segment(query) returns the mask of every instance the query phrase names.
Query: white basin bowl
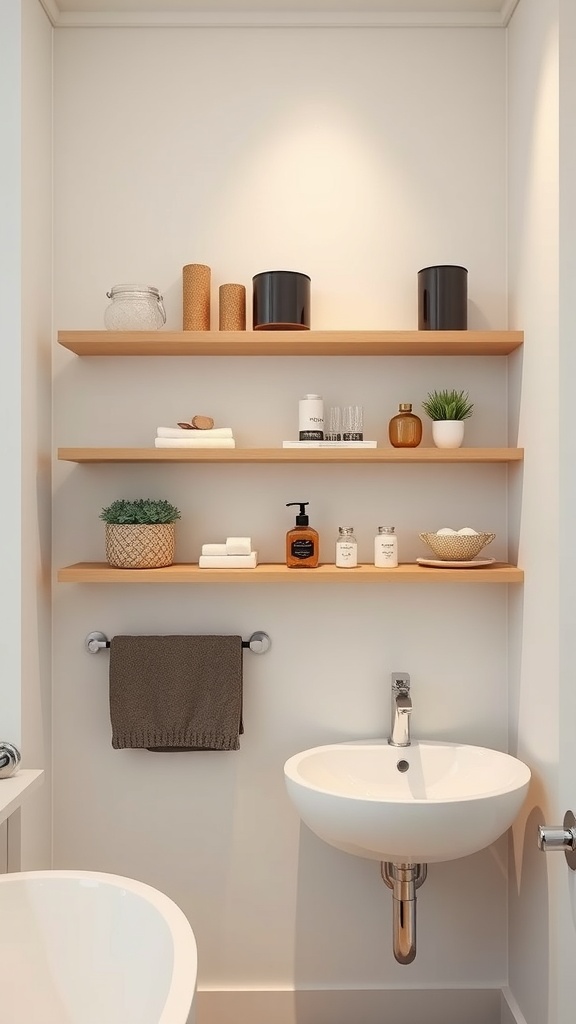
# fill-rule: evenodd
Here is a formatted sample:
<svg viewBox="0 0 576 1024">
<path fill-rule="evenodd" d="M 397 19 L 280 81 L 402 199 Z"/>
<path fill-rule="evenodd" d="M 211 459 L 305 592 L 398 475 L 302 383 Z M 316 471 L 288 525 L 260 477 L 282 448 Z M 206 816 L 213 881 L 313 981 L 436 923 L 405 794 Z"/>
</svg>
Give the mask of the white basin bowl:
<svg viewBox="0 0 576 1024">
<path fill-rule="evenodd" d="M 317 836 L 336 848 L 355 855 L 384 861 L 426 863 L 456 859 L 471 854 L 488 846 L 507 830 L 520 810 L 528 789 L 531 773 L 525 764 L 512 756 L 493 749 L 449 742 L 415 741 L 405 748 L 390 746 L 386 740 L 341 743 L 316 747 L 294 755 L 285 762 L 284 771 L 288 793 L 302 820 Z"/>
</svg>

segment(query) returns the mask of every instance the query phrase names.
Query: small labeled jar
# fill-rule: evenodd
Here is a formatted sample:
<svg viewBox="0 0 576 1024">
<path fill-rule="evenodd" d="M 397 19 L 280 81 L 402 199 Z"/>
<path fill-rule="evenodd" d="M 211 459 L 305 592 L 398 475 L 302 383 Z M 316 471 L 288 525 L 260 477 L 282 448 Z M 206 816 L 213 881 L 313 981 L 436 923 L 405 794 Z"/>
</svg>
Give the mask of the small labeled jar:
<svg viewBox="0 0 576 1024">
<path fill-rule="evenodd" d="M 397 447 L 416 447 L 420 444 L 422 437 L 422 422 L 420 418 L 412 412 L 412 403 L 400 403 L 398 412 L 389 422 L 389 439 L 392 446 Z"/>
<path fill-rule="evenodd" d="M 324 438 L 324 405 L 323 398 L 319 395 L 313 394 L 309 394 L 299 401 L 299 441 L 322 441 Z"/>
<path fill-rule="evenodd" d="M 397 537 L 395 534 L 395 527 L 391 526 L 380 526 L 374 542 L 374 566 L 384 568 L 393 568 L 398 567 L 398 548 Z"/>
<path fill-rule="evenodd" d="M 136 284 L 121 284 L 113 287 L 105 294 L 112 300 L 104 313 L 104 323 L 107 330 L 116 331 L 140 331 L 159 330 L 166 322 L 166 315 L 162 297 L 157 288 Z"/>
<path fill-rule="evenodd" d="M 357 542 L 353 532 L 353 527 L 339 527 L 339 533 L 336 542 L 336 549 L 335 566 L 341 568 L 350 568 L 357 567 L 358 563 L 357 556 Z"/>
</svg>

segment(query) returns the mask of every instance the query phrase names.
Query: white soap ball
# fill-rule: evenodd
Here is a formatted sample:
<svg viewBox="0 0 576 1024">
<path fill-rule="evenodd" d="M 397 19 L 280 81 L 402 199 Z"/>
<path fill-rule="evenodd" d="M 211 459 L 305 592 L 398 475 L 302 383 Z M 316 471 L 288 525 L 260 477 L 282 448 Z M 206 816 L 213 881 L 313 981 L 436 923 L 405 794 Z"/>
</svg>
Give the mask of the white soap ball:
<svg viewBox="0 0 576 1024">
<path fill-rule="evenodd" d="M 477 531 L 471 528 L 467 527 L 459 530 L 458 533 L 460 535 L 477 535 Z"/>
<path fill-rule="evenodd" d="M 456 535 L 457 531 L 454 530 L 450 528 L 442 528 L 437 531 L 437 535 L 441 536 L 442 535 Z"/>
</svg>

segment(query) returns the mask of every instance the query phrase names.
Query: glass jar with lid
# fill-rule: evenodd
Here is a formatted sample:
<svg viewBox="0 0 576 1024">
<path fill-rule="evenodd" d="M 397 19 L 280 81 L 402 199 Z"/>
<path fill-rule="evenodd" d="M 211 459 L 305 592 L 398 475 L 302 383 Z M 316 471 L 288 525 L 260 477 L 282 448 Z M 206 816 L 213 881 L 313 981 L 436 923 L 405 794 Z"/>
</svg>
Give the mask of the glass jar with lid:
<svg viewBox="0 0 576 1024">
<path fill-rule="evenodd" d="M 113 287 L 106 294 L 111 301 L 104 313 L 104 323 L 107 330 L 116 331 L 139 331 L 160 329 L 166 322 L 166 315 L 163 303 L 163 299 L 157 288 L 136 284 L 120 284 Z"/>
<path fill-rule="evenodd" d="M 379 526 L 374 543 L 374 565 L 379 568 L 394 568 L 398 567 L 398 542 L 394 526 Z"/>
<path fill-rule="evenodd" d="M 336 551 L 335 566 L 341 568 L 352 568 L 357 567 L 358 563 L 357 558 L 357 542 L 354 534 L 353 527 L 339 527 L 339 533 L 336 542 Z"/>
</svg>

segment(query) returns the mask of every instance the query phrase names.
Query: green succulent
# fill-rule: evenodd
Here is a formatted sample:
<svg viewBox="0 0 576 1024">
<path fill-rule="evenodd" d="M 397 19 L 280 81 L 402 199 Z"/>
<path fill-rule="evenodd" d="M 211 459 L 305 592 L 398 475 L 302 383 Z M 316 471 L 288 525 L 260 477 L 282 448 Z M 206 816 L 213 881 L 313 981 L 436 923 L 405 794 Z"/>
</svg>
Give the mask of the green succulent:
<svg viewBox="0 0 576 1024">
<path fill-rule="evenodd" d="M 171 523 L 181 517 L 180 511 L 166 500 L 142 499 L 117 499 L 109 506 L 102 509 L 99 518 L 110 524 L 160 524 Z"/>
<path fill-rule="evenodd" d="M 470 402 L 468 392 L 444 389 L 442 390 L 429 392 L 426 400 L 422 402 L 422 408 L 432 421 L 456 420 L 464 420 L 471 417 L 474 403 Z"/>
</svg>

